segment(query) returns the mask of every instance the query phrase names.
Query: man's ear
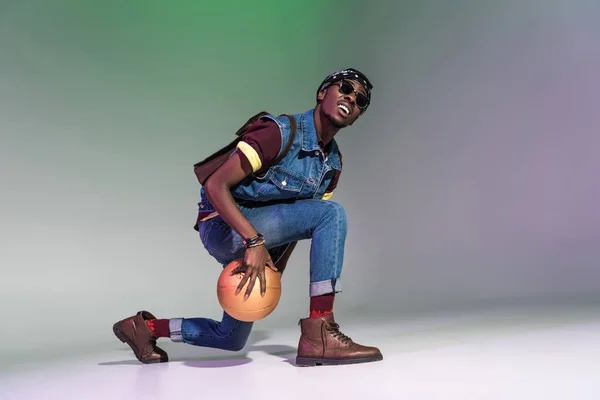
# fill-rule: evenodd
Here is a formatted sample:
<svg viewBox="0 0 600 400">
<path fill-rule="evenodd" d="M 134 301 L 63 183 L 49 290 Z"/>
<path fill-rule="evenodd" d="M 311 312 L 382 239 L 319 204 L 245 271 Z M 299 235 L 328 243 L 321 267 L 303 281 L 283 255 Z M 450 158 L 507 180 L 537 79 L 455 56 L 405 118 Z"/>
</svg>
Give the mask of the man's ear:
<svg viewBox="0 0 600 400">
<path fill-rule="evenodd" d="M 323 101 L 324 98 L 326 93 L 326 90 L 324 90 L 320 91 L 317 95 L 317 102 L 319 102 Z"/>
</svg>

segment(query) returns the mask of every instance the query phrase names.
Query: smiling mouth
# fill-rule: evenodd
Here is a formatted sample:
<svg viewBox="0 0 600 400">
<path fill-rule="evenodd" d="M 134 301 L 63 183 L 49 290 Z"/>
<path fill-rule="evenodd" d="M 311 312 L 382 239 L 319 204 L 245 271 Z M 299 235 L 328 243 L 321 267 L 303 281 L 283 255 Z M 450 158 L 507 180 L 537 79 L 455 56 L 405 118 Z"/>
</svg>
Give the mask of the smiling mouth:
<svg viewBox="0 0 600 400">
<path fill-rule="evenodd" d="M 349 107 L 343 104 L 340 104 L 336 107 L 341 110 L 342 114 L 346 116 L 350 115 L 350 111 Z"/>
</svg>

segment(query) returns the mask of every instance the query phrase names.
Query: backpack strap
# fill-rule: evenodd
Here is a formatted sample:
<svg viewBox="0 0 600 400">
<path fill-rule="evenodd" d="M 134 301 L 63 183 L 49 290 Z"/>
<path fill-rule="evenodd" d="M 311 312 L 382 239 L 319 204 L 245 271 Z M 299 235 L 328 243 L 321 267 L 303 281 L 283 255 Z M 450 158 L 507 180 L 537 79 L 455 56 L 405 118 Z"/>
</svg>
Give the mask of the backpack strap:
<svg viewBox="0 0 600 400">
<path fill-rule="evenodd" d="M 198 163 L 194 164 L 194 172 L 200 184 L 204 185 L 206 181 L 231 155 L 235 150 L 238 144 L 243 138 L 249 127 L 261 117 L 268 114 L 267 112 L 263 111 L 251 117 L 236 133 L 236 138 L 227 145 Z M 291 129 L 289 138 L 284 149 L 276 159 L 276 163 L 279 163 L 289 151 L 294 142 L 297 129 L 296 119 L 291 115 L 281 114 L 290 120 L 290 125 Z"/>
<path fill-rule="evenodd" d="M 264 111 L 258 113 L 250 118 L 249 117 L 248 121 L 234 134 L 239 137 L 243 136 L 249 127 L 255 122 L 263 116 L 269 114 L 268 112 Z"/>
<path fill-rule="evenodd" d="M 287 117 L 290 121 L 290 133 L 287 144 L 281 153 L 276 159 L 276 163 L 274 164 L 278 164 L 287 154 L 291 148 L 295 139 L 297 128 L 296 120 L 295 119 L 292 115 L 287 114 L 283 114 L 281 115 Z"/>
</svg>

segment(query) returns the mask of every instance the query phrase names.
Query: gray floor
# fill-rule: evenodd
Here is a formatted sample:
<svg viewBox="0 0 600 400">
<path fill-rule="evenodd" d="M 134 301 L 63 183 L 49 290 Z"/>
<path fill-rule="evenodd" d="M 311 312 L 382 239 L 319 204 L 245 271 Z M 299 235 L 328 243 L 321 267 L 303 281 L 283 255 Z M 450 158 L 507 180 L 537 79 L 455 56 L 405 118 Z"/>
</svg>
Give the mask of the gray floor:
<svg viewBox="0 0 600 400">
<path fill-rule="evenodd" d="M 0 399 L 175 399 L 179 398 L 218 399 L 295 399 L 318 398 L 359 399 L 376 397 L 382 399 L 572 399 L 583 400 L 600 398 L 600 306 L 515 307 L 436 314 L 421 314 L 390 320 L 353 322 L 343 325 L 343 331 L 359 342 L 380 346 L 385 360 L 376 363 L 338 367 L 297 368 L 294 363 L 299 330 L 255 331 L 246 349 L 234 354 L 166 342 L 162 342 L 172 358 L 170 363 L 158 365 L 140 365 L 129 350 L 118 342 L 94 349 L 83 349 L 65 358 L 47 357 L 6 360 L 0 376 Z"/>
</svg>

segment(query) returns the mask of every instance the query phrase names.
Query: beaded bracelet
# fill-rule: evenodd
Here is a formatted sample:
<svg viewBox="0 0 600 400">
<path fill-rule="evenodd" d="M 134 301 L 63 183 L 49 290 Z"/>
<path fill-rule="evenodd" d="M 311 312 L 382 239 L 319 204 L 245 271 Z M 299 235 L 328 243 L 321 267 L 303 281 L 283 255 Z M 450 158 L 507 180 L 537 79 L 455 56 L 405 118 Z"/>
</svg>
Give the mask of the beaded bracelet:
<svg viewBox="0 0 600 400">
<path fill-rule="evenodd" d="M 243 243 L 244 244 L 246 248 L 250 248 L 259 246 L 264 244 L 265 242 L 264 238 L 262 234 L 258 233 L 258 234 L 250 238 L 244 240 Z"/>
<path fill-rule="evenodd" d="M 247 249 L 250 248 L 261 246 L 265 244 L 265 240 L 263 239 L 260 240 L 254 243 L 250 244 L 249 243 L 246 247 Z"/>
</svg>

